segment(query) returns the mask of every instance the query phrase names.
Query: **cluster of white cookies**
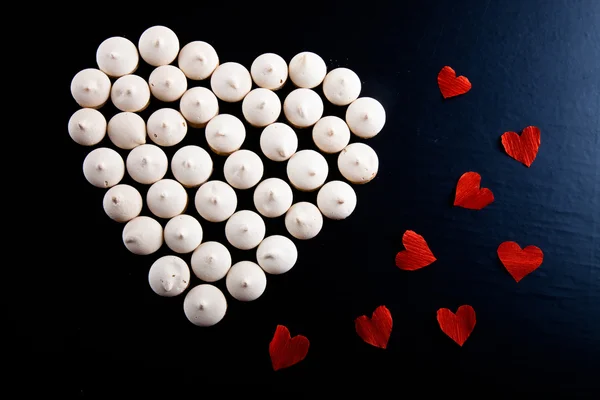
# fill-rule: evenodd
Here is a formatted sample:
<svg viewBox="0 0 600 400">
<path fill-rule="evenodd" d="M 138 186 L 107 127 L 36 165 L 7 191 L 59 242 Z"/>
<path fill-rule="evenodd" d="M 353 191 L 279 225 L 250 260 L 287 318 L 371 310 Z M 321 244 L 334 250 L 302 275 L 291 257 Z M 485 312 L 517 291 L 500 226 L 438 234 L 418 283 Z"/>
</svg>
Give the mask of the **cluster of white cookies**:
<svg viewBox="0 0 600 400">
<path fill-rule="evenodd" d="M 371 147 L 361 142 L 349 144 L 351 132 L 364 140 L 377 135 L 385 123 L 385 112 L 380 102 L 368 97 L 359 98 L 362 83 L 354 72 L 346 68 L 337 68 L 328 73 L 324 60 L 315 53 L 303 52 L 294 56 L 288 65 L 282 57 L 272 53 L 262 54 L 253 61 L 250 70 L 235 62 L 220 63 L 215 49 L 206 42 L 194 41 L 181 48 L 176 34 L 165 26 L 153 26 L 141 35 L 137 47 L 125 37 L 112 37 L 101 43 L 96 54 L 98 69 L 90 68 L 77 73 L 71 83 L 71 95 L 81 107 L 69 120 L 68 131 L 74 142 L 86 146 L 98 145 L 107 134 L 112 145 L 129 152 L 125 161 L 118 152 L 108 147 L 98 147 L 88 154 L 83 163 L 84 176 L 94 186 L 107 189 L 103 201 L 104 210 L 111 219 L 125 224 L 122 237 L 126 248 L 134 254 L 147 255 L 156 252 L 165 243 L 176 255 L 163 256 L 152 264 L 148 277 L 151 289 L 159 295 L 170 297 L 183 293 L 190 284 L 190 267 L 179 255 L 191 254 L 191 270 L 204 283 L 189 290 L 184 301 L 184 313 L 191 322 L 200 326 L 213 326 L 224 317 L 227 307 L 225 296 L 213 283 L 225 277 L 228 292 L 239 301 L 252 301 L 261 296 L 266 287 L 266 274 L 280 274 L 289 271 L 297 261 L 298 253 L 293 241 L 282 235 L 266 236 L 264 219 L 285 216 L 285 226 L 292 237 L 303 241 L 314 237 L 321 231 L 324 216 L 338 221 L 353 213 L 357 200 L 353 188 L 344 181 L 327 181 L 328 163 L 321 153 L 313 150 L 298 150 L 298 140 L 294 129 L 312 128 L 313 143 L 324 153 L 338 153 L 338 169 L 350 183 L 361 184 L 372 180 L 378 171 L 378 157 Z M 259 154 L 241 148 L 246 136 L 245 124 L 232 114 L 219 114 L 219 102 L 241 102 L 244 119 L 253 126 L 262 128 L 259 147 L 268 159 L 278 162 L 286 161 L 289 184 L 280 178 L 263 179 L 264 167 Z M 230 245 L 241 250 L 256 250 L 256 262 L 242 261 L 232 264 L 232 257 L 226 246 L 214 241 L 203 242 L 203 229 L 198 219 L 185 213 L 189 202 L 187 189 L 195 188 L 194 206 L 201 218 L 214 223 L 225 222 L 225 235 Z M 174 179 L 165 179 L 170 161 L 161 147 L 177 146 L 187 134 L 188 127 L 203 128 L 211 152 L 227 157 L 224 166 L 225 181 L 209 180 L 214 168 L 211 154 L 201 147 L 190 145 L 179 148 L 172 157 L 170 167 Z M 154 218 L 140 215 L 143 205 L 142 194 L 131 185 L 119 184 L 126 172 L 137 183 L 147 185 L 146 204 L 155 217 L 168 220 L 164 227 Z M 325 98 L 334 105 L 347 107 L 345 120 L 334 116 L 323 116 L 323 100 L 313 89 L 322 84 Z M 179 102 L 179 110 L 167 107 L 154 111 L 146 121 L 137 113 L 147 107 L 152 96 L 163 102 Z M 256 211 L 238 210 L 236 190 L 252 189 Z M 293 202 L 292 188 L 303 191 L 318 191 L 316 206 L 309 202 Z M 140 57 L 154 68 L 147 81 L 135 73 Z M 108 120 L 97 110 L 110 99 L 120 112 Z M 285 85 L 289 77 L 296 87 L 281 103 L 276 91 Z M 209 79 L 211 90 L 201 87 L 188 87 L 188 82 Z M 288 123 L 277 122 L 282 110 Z"/>
</svg>

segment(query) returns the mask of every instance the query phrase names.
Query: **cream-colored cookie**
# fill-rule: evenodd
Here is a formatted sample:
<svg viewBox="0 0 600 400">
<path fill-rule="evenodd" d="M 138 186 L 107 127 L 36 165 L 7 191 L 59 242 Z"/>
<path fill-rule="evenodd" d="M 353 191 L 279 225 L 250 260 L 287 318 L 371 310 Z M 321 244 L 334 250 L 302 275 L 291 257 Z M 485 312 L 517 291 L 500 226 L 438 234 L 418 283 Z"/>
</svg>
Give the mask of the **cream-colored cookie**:
<svg viewBox="0 0 600 400">
<path fill-rule="evenodd" d="M 170 65 L 163 65 L 154 69 L 150 75 L 148 80 L 151 94 L 159 100 L 165 102 L 173 102 L 181 98 L 187 89 L 187 79 L 183 72 L 177 67 Z"/>
<path fill-rule="evenodd" d="M 225 314 L 227 309 L 227 302 L 221 290 L 214 286 L 209 284 L 202 284 L 191 289 L 186 296 L 183 304 L 184 312 L 189 321 L 198 326 L 205 327 L 212 326 L 221 321 Z"/>
<path fill-rule="evenodd" d="M 224 164 L 224 175 L 227 182 L 233 187 L 241 190 L 248 189 L 256 185 L 261 180 L 264 171 L 264 167 L 261 159 L 257 154 L 249 150 L 239 150 L 229 155 Z"/>
<path fill-rule="evenodd" d="M 338 167 L 342 175 L 351 182 L 357 184 L 362 184 L 370 181 L 377 175 L 379 163 L 378 157 L 374 150 L 368 145 L 361 143 L 352 143 L 339 153 L 338 160 Z"/>
<path fill-rule="evenodd" d="M 191 259 L 191 264 L 194 274 L 200 279 L 206 282 L 215 282 L 225 277 L 231 267 L 232 263 L 231 255 L 227 248 L 221 243 L 213 241 L 209 241 L 201 244 L 193 253 Z"/>
<path fill-rule="evenodd" d="M 115 107 L 121 111 L 136 112 L 142 111 L 144 109 L 148 106 L 150 99 L 150 90 L 146 81 L 138 75 L 126 75 L 117 79 L 113 85 L 111 91 L 111 100 Z"/>
<path fill-rule="evenodd" d="M 68 125 L 68 131 L 71 138 L 77 143 L 84 146 L 92 146 L 98 144 L 105 136 L 107 129 L 107 125 L 106 120 L 102 113 L 92 108 L 82 108 L 74 113 L 69 120 Z"/>
<path fill-rule="evenodd" d="M 94 186 L 101 188 L 109 188 L 119 183 L 123 177 L 125 172 L 125 164 L 121 156 L 115 150 L 104 147 L 93 149 L 85 158 L 83 164 L 83 172 L 86 179 Z"/>
<path fill-rule="evenodd" d="M 203 230 L 197 219 L 189 215 L 181 214 L 170 219 L 165 226 L 164 231 L 164 239 L 167 246 L 176 253 L 183 254 L 193 252 L 201 243 L 203 236 Z"/>
<path fill-rule="evenodd" d="M 221 100 L 227 102 L 236 102 L 240 101 L 250 92 L 252 85 L 252 79 L 248 70 L 241 64 L 233 62 L 228 62 L 218 66 L 213 73 L 211 77 L 211 88 L 215 95 Z"/>
<path fill-rule="evenodd" d="M 305 128 L 313 125 L 322 117 L 324 105 L 321 98 L 314 90 L 301 88 L 289 93 L 284 102 L 284 113 L 288 121 L 294 126 L 300 128 Z"/>
<path fill-rule="evenodd" d="M 246 131 L 244 125 L 241 120 L 234 116 L 229 114 L 220 114 L 211 119 L 206 126 L 205 130 L 205 134 L 207 142 L 212 151 L 220 155 L 228 155 L 238 150 L 244 142 L 246 135 Z"/>
<path fill-rule="evenodd" d="M 137 69 L 139 58 L 137 49 L 133 42 L 123 37 L 112 37 L 103 41 L 98 48 L 96 54 L 96 59 L 99 69 L 111 77 L 116 78 L 132 73 Z"/>
<path fill-rule="evenodd" d="M 240 261 L 232 266 L 227 275 L 226 280 L 226 286 L 231 296 L 240 301 L 252 301 L 257 299 L 263 294 L 266 287 L 266 277 L 265 273 L 260 266 L 253 262 L 247 261 Z"/>
<path fill-rule="evenodd" d="M 266 53 L 257 57 L 253 62 L 250 69 L 252 77 L 257 86 L 272 90 L 278 90 L 284 85 L 288 77 L 288 67 L 286 61 L 279 55 L 272 53 Z"/>
<path fill-rule="evenodd" d="M 292 128 L 283 123 L 276 122 L 264 128 L 261 134 L 260 141 L 260 146 L 264 155 L 271 160 L 280 162 L 288 160 L 296 151 L 298 147 L 298 137 Z"/>
<path fill-rule="evenodd" d="M 214 94 L 209 90 L 203 87 L 194 87 L 187 90 L 183 95 L 180 101 L 180 111 L 191 127 L 200 128 L 205 127 L 210 120 L 218 114 L 219 110 L 218 100 Z"/>
<path fill-rule="evenodd" d="M 330 181 L 323 186 L 319 191 L 317 197 L 317 204 L 320 211 L 326 217 L 335 220 L 341 220 L 347 218 L 355 209 L 357 202 L 357 197 L 353 188 L 345 182 L 341 181 Z"/>
<path fill-rule="evenodd" d="M 221 181 L 214 180 L 207 182 L 200 186 L 195 197 L 195 206 L 199 214 L 206 220 L 212 222 L 221 222 L 227 220 L 235 211 L 237 207 L 237 196 L 233 188 L 226 183 Z"/>
<path fill-rule="evenodd" d="M 169 179 L 163 179 L 154 183 L 148 190 L 146 196 L 146 202 L 150 211 L 157 217 L 167 219 L 172 218 L 184 212 L 187 206 L 188 198 L 186 190 L 180 183 L 175 180 Z"/>
<path fill-rule="evenodd" d="M 270 179 L 263 180 L 255 189 L 253 197 L 254 204 L 259 213 L 264 216 L 270 218 L 278 217 L 286 213 L 291 206 L 293 201 L 293 195 L 291 187 L 284 181 L 278 178 L 268 178 Z"/>
<path fill-rule="evenodd" d="M 178 57 L 178 66 L 190 80 L 203 80 L 209 78 L 219 64 L 219 58 L 214 48 L 208 43 L 201 41 L 196 41 L 186 44 L 181 50 Z"/>
<path fill-rule="evenodd" d="M 348 68 L 336 68 L 327 74 L 323 82 L 323 91 L 325 96 L 333 105 L 344 106 L 349 104 L 356 100 L 360 94 L 361 88 L 361 82 L 357 74 Z"/>
<path fill-rule="evenodd" d="M 156 25 L 145 30 L 140 37 L 138 43 L 138 47 L 140 55 L 145 62 L 155 67 L 169 64 L 174 61 L 178 54 L 180 45 L 177 35 L 170 29 L 164 26 Z"/>
<path fill-rule="evenodd" d="M 287 175 L 290 182 L 293 186 L 299 190 L 306 191 L 314 191 L 323 185 L 327 178 L 329 170 L 327 161 L 321 154 L 313 150 L 301 150 L 293 155 L 287 163 Z"/>
<path fill-rule="evenodd" d="M 317 54 L 310 52 L 302 52 L 293 57 L 289 65 L 289 76 L 293 83 L 298 87 L 311 89 L 319 85 L 325 78 L 327 71 L 326 65 L 323 59 Z"/>
<path fill-rule="evenodd" d="M 134 254 L 139 255 L 149 255 L 159 250 L 163 243 L 163 229 L 159 222 L 152 218 L 145 216 L 138 216 L 127 222 L 123 230 L 122 239 L 127 249 Z"/>
<path fill-rule="evenodd" d="M 242 250 L 247 250 L 255 248 L 264 238 L 266 230 L 265 224 L 260 215 L 252 211 L 246 210 L 242 210 L 233 214 L 227 221 L 225 229 L 226 237 L 230 244 L 235 247 Z"/>
<path fill-rule="evenodd" d="M 88 108 L 100 108 L 105 104 L 110 96 L 111 88 L 111 82 L 108 76 L 103 72 L 97 69 L 92 68 L 88 68 L 77 73 L 72 80 L 70 88 L 73 98 L 81 107 Z"/>
<path fill-rule="evenodd" d="M 346 111 L 346 121 L 351 131 L 357 136 L 365 139 L 374 137 L 376 135 L 382 130 L 386 120 L 386 113 L 381 103 L 374 99 L 369 97 L 362 97 L 352 102 L 348 107 Z"/>
<path fill-rule="evenodd" d="M 258 247 L 256 255 L 258 263 L 263 270 L 269 274 L 278 275 L 289 271 L 296 263 L 298 256 L 297 248 L 293 242 L 287 237 L 279 235 L 275 235 L 265 238 Z"/>
<path fill-rule="evenodd" d="M 107 128 L 108 137 L 114 145 L 121 149 L 130 150 L 146 143 L 146 123 L 140 115 L 130 112 L 122 112 L 115 115 L 109 120 Z"/>
<path fill-rule="evenodd" d="M 249 92 L 244 99 L 242 103 L 242 111 L 245 118 L 252 126 L 259 127 L 264 127 L 275 122 L 278 118 L 281 112 L 281 102 L 278 96 L 271 90 L 262 88 L 258 88 Z"/>
<path fill-rule="evenodd" d="M 160 146 L 168 147 L 176 145 L 184 139 L 187 133 L 187 124 L 183 116 L 176 110 L 169 108 L 161 108 L 149 116 L 147 123 L 147 129 L 148 135 L 153 142 Z"/>
<path fill-rule="evenodd" d="M 307 202 L 297 202 L 287 212 L 285 218 L 285 224 L 288 231 L 295 239 L 306 240 L 313 238 L 319 233 L 323 225 L 323 217 L 320 211 L 314 204 Z"/>
<path fill-rule="evenodd" d="M 165 175 L 168 169 L 168 159 L 164 151 L 158 146 L 151 144 L 145 144 L 136 147 L 129 152 L 126 162 L 127 171 L 133 180 L 142 184 L 152 184 L 162 179 Z"/>
<path fill-rule="evenodd" d="M 207 181 L 212 173 L 213 169 L 213 163 L 211 158 L 207 151 L 198 146 L 192 145 L 181 147 L 173 156 L 171 162 L 171 170 L 175 178 L 185 187 L 196 187 Z"/>
<path fill-rule="evenodd" d="M 190 271 L 186 262 L 179 257 L 171 255 L 167 255 L 156 260 L 152 265 L 149 271 L 148 278 L 151 289 L 158 295 L 166 297 L 174 297 L 184 292 L 188 287 L 190 280 Z"/>
<path fill-rule="evenodd" d="M 334 116 L 327 116 L 322 118 L 314 125 L 312 133 L 314 143 L 319 149 L 325 153 L 337 153 L 347 146 L 350 140 L 350 131 L 345 121 L 338 117 Z"/>
<path fill-rule="evenodd" d="M 118 184 L 109 189 L 105 194 L 103 201 L 103 208 L 107 215 L 113 220 L 117 222 L 127 222 L 139 215 L 143 206 L 143 200 L 141 195 L 137 189 L 129 185 L 123 184 Z"/>
</svg>

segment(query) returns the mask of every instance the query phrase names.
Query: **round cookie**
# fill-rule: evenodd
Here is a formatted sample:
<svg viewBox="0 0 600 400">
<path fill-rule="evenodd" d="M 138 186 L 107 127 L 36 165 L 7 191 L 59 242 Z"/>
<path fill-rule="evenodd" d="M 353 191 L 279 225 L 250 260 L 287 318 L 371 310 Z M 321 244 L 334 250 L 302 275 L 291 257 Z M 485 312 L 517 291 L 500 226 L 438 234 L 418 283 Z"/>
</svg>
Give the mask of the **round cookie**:
<svg viewBox="0 0 600 400">
<path fill-rule="evenodd" d="M 181 50 L 178 57 L 178 66 L 190 80 L 203 80 L 208 78 L 219 65 L 219 58 L 214 48 L 208 43 L 201 41 L 196 41 L 186 44 Z"/>
<path fill-rule="evenodd" d="M 186 208 L 188 199 L 187 193 L 182 185 L 177 181 L 170 179 L 163 179 L 154 183 L 148 190 L 146 196 L 146 202 L 150 211 L 157 217 L 167 219 L 172 218 L 184 212 Z"/>
<path fill-rule="evenodd" d="M 207 182 L 200 186 L 195 196 L 195 206 L 199 214 L 206 220 L 212 222 L 222 222 L 228 219 L 235 211 L 237 207 L 237 196 L 233 188 L 226 183 L 217 180 Z"/>
<path fill-rule="evenodd" d="M 323 225 L 323 216 L 317 207 L 311 203 L 307 202 L 298 202 L 291 207 L 287 212 L 285 218 L 285 224 L 288 231 L 295 239 L 305 240 L 313 238 L 319 233 Z"/>
<path fill-rule="evenodd" d="M 207 142 L 212 151 L 220 155 L 228 155 L 238 150 L 244 142 L 246 135 L 245 127 L 241 120 L 234 116 L 229 114 L 220 114 L 211 119 L 206 126 L 205 130 L 205 134 Z"/>
<path fill-rule="evenodd" d="M 194 217 L 185 214 L 181 214 L 170 219 L 165 226 L 164 231 L 164 238 L 165 242 L 170 249 L 176 253 L 183 254 L 193 252 L 201 243 L 203 236 L 203 231 L 201 225 Z"/>
<path fill-rule="evenodd" d="M 266 53 L 257 57 L 253 62 L 250 69 L 252 78 L 258 87 L 274 90 L 278 90 L 284 85 L 288 77 L 288 67 L 286 61 L 279 55 L 272 53 Z"/>
<path fill-rule="evenodd" d="M 73 98 L 81 107 L 88 108 L 100 108 L 105 104 L 110 96 L 111 86 L 111 82 L 108 76 L 103 72 L 97 69 L 92 68 L 88 68 L 77 73 L 73 78 L 71 82 L 70 90 Z"/>
<path fill-rule="evenodd" d="M 266 230 L 265 224 L 260 215 L 252 211 L 247 210 L 243 210 L 235 213 L 228 219 L 225 228 L 226 237 L 230 244 L 235 247 L 242 250 L 247 250 L 255 248 L 264 238 Z"/>
<path fill-rule="evenodd" d="M 126 150 L 130 150 L 146 143 L 146 123 L 140 115 L 130 112 L 122 112 L 113 116 L 109 121 L 107 127 L 108 136 L 112 143 L 119 148 Z"/>
<path fill-rule="evenodd" d="M 296 189 L 304 191 L 314 191 L 324 184 L 328 175 L 328 164 L 325 158 L 319 153 L 313 150 L 301 150 L 293 155 L 288 161 L 286 170 L 289 181 Z"/>
<path fill-rule="evenodd" d="M 287 119 L 294 127 L 301 128 L 309 127 L 315 124 L 321 117 L 323 113 L 323 103 L 321 98 L 314 90 L 301 88 L 289 93 L 284 102 L 284 113 Z"/>
<path fill-rule="evenodd" d="M 298 255 L 297 249 L 294 243 L 287 237 L 279 235 L 272 235 L 263 240 L 258 247 L 256 255 L 259 266 L 267 273 L 276 275 L 286 273 L 295 265 Z"/>
<path fill-rule="evenodd" d="M 149 271 L 148 276 L 149 284 L 152 290 L 158 295 L 166 297 L 174 297 L 184 292 L 188 287 L 190 280 L 190 271 L 186 262 L 179 257 L 171 255 L 167 255 L 156 260 L 152 265 Z"/>
<path fill-rule="evenodd" d="M 326 217 L 335 220 L 341 220 L 347 218 L 355 209 L 357 202 L 357 197 L 353 188 L 345 182 L 341 181 L 330 181 L 323 186 L 319 191 L 317 197 L 317 204 L 320 211 Z"/>
<path fill-rule="evenodd" d="M 227 309 L 227 304 L 224 294 L 216 287 L 209 284 L 202 284 L 191 289 L 187 294 L 184 300 L 183 306 L 184 312 L 189 321 L 197 326 L 206 327 L 214 325 L 221 321 L 225 314 Z"/>
<path fill-rule="evenodd" d="M 129 152 L 126 162 L 127 171 L 133 180 L 142 184 L 152 184 L 162 179 L 166 174 L 168 167 L 168 159 L 164 151 L 158 146 L 151 144 L 145 144 L 136 147 Z"/>
<path fill-rule="evenodd" d="M 169 108 L 161 108 L 149 116 L 147 123 L 147 129 L 148 135 L 153 142 L 160 146 L 168 147 L 176 145 L 184 139 L 187 133 L 187 124 L 183 116 L 176 110 Z"/>
<path fill-rule="evenodd" d="M 311 89 L 319 85 L 325 78 L 327 71 L 326 65 L 323 59 L 317 54 L 310 52 L 301 52 L 292 58 L 289 65 L 289 76 L 293 83 L 298 87 Z"/>
<path fill-rule="evenodd" d="M 215 95 L 221 100 L 227 102 L 236 102 L 240 101 L 250 92 L 252 85 L 252 79 L 248 70 L 241 64 L 233 62 L 228 62 L 218 66 L 213 73 L 211 77 L 211 88 Z"/>
<path fill-rule="evenodd" d="M 127 222 L 139 215 L 143 206 L 143 200 L 141 195 L 137 189 L 129 185 L 123 184 L 118 184 L 109 189 L 105 194 L 103 201 L 103 207 L 106 214 L 113 220 L 117 222 Z"/>
<path fill-rule="evenodd" d="M 180 112 L 188 122 L 190 126 L 197 128 L 204 128 L 208 122 L 218 114 L 219 110 L 218 100 L 214 94 L 209 90 L 203 87 L 193 87 L 186 91 L 181 98 L 180 103 Z"/>
<path fill-rule="evenodd" d="M 386 114 L 382 105 L 375 99 L 368 97 L 363 97 L 357 99 L 348 106 L 345 118 L 350 130 L 357 136 L 365 139 L 375 137 L 382 129 L 386 120 Z"/>
<path fill-rule="evenodd" d="M 248 261 L 240 261 L 232 266 L 227 275 L 226 280 L 226 287 L 231 296 L 240 301 L 252 301 L 257 299 L 263 294 L 266 287 L 266 276 L 264 271 L 256 263 Z"/>
<path fill-rule="evenodd" d="M 224 173 L 226 181 L 233 187 L 241 190 L 248 189 L 256 185 L 261 180 L 264 171 L 264 167 L 261 159 L 257 154 L 249 150 L 239 150 L 229 155 L 224 164 Z"/>
<path fill-rule="evenodd" d="M 78 144 L 85 146 L 92 146 L 98 144 L 105 136 L 107 129 L 107 125 L 106 120 L 102 113 L 92 108 L 82 108 L 75 112 L 70 118 L 68 124 L 68 131 L 71 138 Z"/>
<path fill-rule="evenodd" d="M 352 143 L 345 148 L 338 156 L 338 167 L 342 175 L 351 182 L 357 184 L 363 184 L 372 180 L 377 175 L 379 163 L 378 157 L 374 150 L 368 145 L 361 143 Z"/>
<path fill-rule="evenodd" d="M 260 146 L 264 155 L 271 160 L 279 162 L 288 160 L 296 151 L 298 147 L 298 137 L 292 128 L 283 123 L 276 122 L 264 128 L 260 137 Z"/>
<path fill-rule="evenodd" d="M 125 164 L 121 156 L 115 150 L 104 147 L 93 149 L 85 158 L 83 164 L 83 172 L 86 180 L 94 186 L 101 188 L 109 188 L 119 183 L 123 177 L 125 172 Z"/>
<path fill-rule="evenodd" d="M 349 104 L 356 100 L 360 94 L 361 90 L 361 82 L 357 74 L 348 68 L 336 68 L 327 74 L 323 82 L 323 91 L 326 98 L 333 104 L 339 106 L 344 106 Z"/>
<path fill-rule="evenodd" d="M 265 217 L 270 218 L 278 217 L 286 213 L 291 206 L 293 201 L 293 195 L 292 190 L 286 182 L 278 178 L 269 178 L 259 183 L 254 192 L 253 198 L 254 204 L 259 213 Z"/>
<path fill-rule="evenodd" d="M 96 59 L 99 69 L 111 77 L 116 78 L 133 73 L 137 68 L 139 60 L 139 56 L 136 46 L 129 40 L 123 37 L 112 37 L 103 41 L 99 46 L 96 53 Z"/>
<path fill-rule="evenodd" d="M 178 56 L 180 44 L 177 35 L 170 29 L 164 26 L 156 25 L 145 30 L 140 37 L 138 44 L 139 54 L 145 62 L 155 67 L 170 64 Z"/>
<path fill-rule="evenodd" d="M 126 75 L 117 79 L 113 85 L 111 91 L 111 100 L 115 107 L 121 111 L 136 112 L 142 111 L 144 109 L 149 105 L 150 99 L 150 90 L 146 81 L 138 75 Z"/>
<path fill-rule="evenodd" d="M 163 245 L 163 228 L 155 219 L 145 216 L 138 216 L 127 222 L 123 230 L 122 239 L 127 249 L 134 254 L 139 255 L 148 255 L 157 251 Z"/>
<path fill-rule="evenodd" d="M 195 187 L 199 186 L 208 180 L 213 170 L 213 162 L 208 152 L 199 146 L 191 145 L 180 148 L 173 156 L 171 162 L 171 170 L 176 180 L 180 182 L 185 187 Z"/>
<path fill-rule="evenodd" d="M 209 241 L 201 244 L 193 253 L 191 259 L 192 270 L 198 278 L 206 282 L 215 282 L 225 277 L 232 264 L 232 260 L 231 255 L 227 248 L 221 243 L 213 241 Z"/>
<path fill-rule="evenodd" d="M 278 96 L 271 90 L 262 88 L 258 88 L 249 92 L 243 100 L 242 105 L 242 111 L 245 118 L 253 127 L 264 127 L 275 122 L 278 118 L 281 112 L 281 102 Z"/>
<path fill-rule="evenodd" d="M 350 131 L 345 121 L 338 117 L 334 116 L 327 116 L 322 118 L 314 125 L 312 133 L 314 143 L 322 152 L 331 154 L 339 152 L 347 146 L 350 140 Z"/>
<path fill-rule="evenodd" d="M 154 69 L 150 75 L 148 80 L 151 94 L 159 100 L 165 102 L 173 102 L 181 98 L 187 89 L 187 79 L 183 72 L 177 67 L 170 65 L 163 65 Z"/>
</svg>

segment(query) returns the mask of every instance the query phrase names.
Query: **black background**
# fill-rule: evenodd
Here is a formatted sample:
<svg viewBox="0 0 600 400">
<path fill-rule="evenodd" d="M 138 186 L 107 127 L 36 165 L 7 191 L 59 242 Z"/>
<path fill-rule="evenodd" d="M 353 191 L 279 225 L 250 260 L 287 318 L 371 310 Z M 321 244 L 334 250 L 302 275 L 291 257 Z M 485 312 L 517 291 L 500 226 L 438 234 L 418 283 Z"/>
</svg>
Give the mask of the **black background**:
<svg viewBox="0 0 600 400">
<path fill-rule="evenodd" d="M 436 391 L 455 396 L 531 392 L 573 397 L 598 392 L 600 344 L 600 2 L 568 0 L 410 1 L 388 3 L 249 3 L 243 6 L 222 2 L 204 3 L 192 9 L 173 3 L 139 5 L 137 10 L 80 8 L 63 20 L 59 18 L 49 36 L 60 39 L 57 96 L 46 100 L 53 113 L 46 154 L 52 154 L 54 174 L 39 210 L 56 219 L 43 223 L 44 241 L 53 245 L 39 255 L 46 261 L 27 300 L 26 350 L 38 356 L 34 365 L 72 394 L 127 391 L 189 392 L 200 398 L 209 388 L 217 395 L 264 395 L 270 391 L 317 396 L 324 387 L 344 394 L 363 390 L 404 399 Z M 379 154 L 380 170 L 374 181 L 356 188 L 359 205 L 347 221 L 327 221 L 315 240 L 296 241 L 300 260 L 288 274 L 268 277 L 266 292 L 255 302 L 240 303 L 229 296 L 222 281 L 217 284 L 229 299 L 226 317 L 213 328 L 198 328 L 187 321 L 182 309 L 183 296 L 162 299 L 151 291 L 146 278 L 152 261 L 169 252 L 166 246 L 151 256 L 134 256 L 121 242 L 122 225 L 110 220 L 101 208 L 104 191 L 91 186 L 83 177 L 81 165 L 89 149 L 71 142 L 66 129 L 69 116 L 78 109 L 69 92 L 70 79 L 82 68 L 95 67 L 95 48 L 109 36 L 124 36 L 136 43 L 143 30 L 158 23 L 174 29 L 182 45 L 197 39 L 213 44 L 222 62 L 237 61 L 248 67 L 257 55 L 273 51 L 288 60 L 305 49 L 322 55 L 330 69 L 340 66 L 352 68 L 364 82 L 361 95 L 377 98 L 386 108 L 387 122 L 381 134 L 367 141 Z M 308 358 L 289 369 L 272 372 L 267 346 L 278 323 L 310 339 Z M 495 249 L 505 240 L 540 246 L 546 255 L 542 266 L 517 284 L 499 263 Z M 354 319 L 384 304 L 392 311 L 394 327 L 387 351 L 363 344 L 354 331 Z M 542 130 L 542 145 L 530 169 L 503 154 L 499 138 L 504 131 L 518 131 L 531 124 Z M 434 317 L 438 308 L 456 308 L 464 303 L 474 306 L 478 324 L 462 349 L 441 332 Z M 439 261 L 417 272 L 400 271 L 393 262 L 407 228 L 423 234 Z M 480 212 L 451 207 L 457 178 L 466 171 L 480 172 L 483 185 L 494 192 L 496 201 Z M 471 79 L 474 88 L 464 96 L 443 101 L 435 77 L 445 64 Z M 224 224 L 203 223 L 206 240 L 224 241 Z M 285 177 L 285 164 L 265 160 L 265 176 Z M 191 128 L 183 144 L 206 145 L 203 130 Z M 244 147 L 258 151 L 259 129 L 249 129 Z M 267 221 L 267 234 L 285 233 L 283 218 Z M 309 130 L 299 130 L 300 148 L 314 148 Z M 222 113 L 241 115 L 241 104 L 220 104 Z M 241 208 L 252 208 L 251 191 L 238 192 Z M 222 179 L 223 157 L 214 155 L 216 179 Z M 334 157 L 328 157 L 331 179 L 340 179 Z M 237 252 L 233 260 L 254 259 L 254 251 Z M 343 115 L 345 108 L 326 106 L 325 115 Z M 317 195 L 294 192 L 295 200 L 315 200 Z M 143 63 L 137 73 L 146 79 L 152 69 Z M 109 104 L 101 110 L 108 119 L 117 111 Z M 154 99 L 144 117 L 164 105 Z M 113 147 L 107 137 L 100 145 Z"/>
</svg>

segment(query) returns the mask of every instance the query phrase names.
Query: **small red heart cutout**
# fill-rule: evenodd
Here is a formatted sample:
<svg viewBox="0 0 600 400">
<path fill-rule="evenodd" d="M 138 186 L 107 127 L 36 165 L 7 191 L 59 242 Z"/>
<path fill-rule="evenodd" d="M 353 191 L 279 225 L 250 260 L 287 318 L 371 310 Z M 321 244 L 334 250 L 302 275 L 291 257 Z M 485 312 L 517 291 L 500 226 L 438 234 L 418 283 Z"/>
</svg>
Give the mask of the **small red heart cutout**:
<svg viewBox="0 0 600 400">
<path fill-rule="evenodd" d="M 522 249 L 516 242 L 510 241 L 501 243 L 497 250 L 498 257 L 504 266 L 514 279 L 518 282 L 541 265 L 543 261 L 543 253 L 541 249 L 535 246 L 530 245 Z"/>
<path fill-rule="evenodd" d="M 534 126 L 525 127 L 520 135 L 515 132 L 505 132 L 501 137 L 502 144 L 507 154 L 514 159 L 522 163 L 528 167 L 530 167 L 537 155 L 541 141 L 541 133 L 540 129 Z"/>
<path fill-rule="evenodd" d="M 390 311 L 383 305 L 377 308 L 372 314 L 371 320 L 365 314 L 355 319 L 355 328 L 357 333 L 361 339 L 370 345 L 384 349 L 386 348 L 392 331 L 393 320 Z"/>
<path fill-rule="evenodd" d="M 439 73 L 437 79 L 439 88 L 444 98 L 449 98 L 464 94 L 470 90 L 472 86 L 470 82 L 467 77 L 461 76 L 457 77 L 455 72 L 452 68 L 448 66 L 444 66 Z"/>
<path fill-rule="evenodd" d="M 455 314 L 447 308 L 442 308 L 437 311 L 437 320 L 442 331 L 459 345 L 461 348 L 474 329 L 476 322 L 476 315 L 474 309 L 469 305 L 461 305 Z"/>
<path fill-rule="evenodd" d="M 273 338 L 269 345 L 269 353 L 271 358 L 273 369 L 276 371 L 280 369 L 289 367 L 296 364 L 301 361 L 306 357 L 309 347 L 309 341 L 305 336 L 299 335 L 291 338 L 288 328 L 282 325 L 278 325 Z"/>
<path fill-rule="evenodd" d="M 492 191 L 487 188 L 480 188 L 481 176 L 475 172 L 465 172 L 460 178 L 457 184 L 454 205 L 457 206 L 469 209 L 480 210 L 493 202 L 494 198 Z"/>
<path fill-rule="evenodd" d="M 401 269 L 410 271 L 419 269 L 427 266 L 436 261 L 436 258 L 431 251 L 427 243 L 423 237 L 411 230 L 407 230 L 404 234 L 402 240 L 405 250 L 398 252 L 395 258 L 396 265 Z"/>
</svg>

